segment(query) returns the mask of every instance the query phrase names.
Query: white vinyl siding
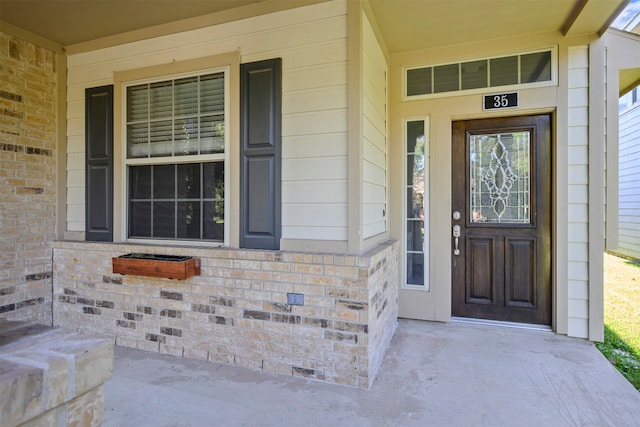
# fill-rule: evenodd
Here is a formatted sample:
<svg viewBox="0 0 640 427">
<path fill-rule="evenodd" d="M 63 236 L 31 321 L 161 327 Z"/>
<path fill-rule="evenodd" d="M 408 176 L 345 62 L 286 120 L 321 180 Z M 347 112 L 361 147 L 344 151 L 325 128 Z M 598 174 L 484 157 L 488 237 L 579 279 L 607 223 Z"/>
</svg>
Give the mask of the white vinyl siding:
<svg viewBox="0 0 640 427">
<path fill-rule="evenodd" d="M 588 338 L 588 284 L 589 280 L 588 247 L 588 142 L 588 77 L 589 51 L 587 46 L 569 47 L 569 74 L 568 149 L 568 211 L 568 336 Z"/>
<path fill-rule="evenodd" d="M 370 23 L 365 15 L 363 21 L 363 154 L 363 238 L 368 238 L 387 231 L 386 213 L 387 183 L 387 113 L 386 109 L 387 75 L 387 68 L 384 55 L 378 43 Z"/>
<path fill-rule="evenodd" d="M 239 51 L 242 63 L 280 57 L 283 64 L 282 91 L 282 239 L 347 240 L 347 30 L 346 1 L 334 1 L 275 13 L 74 55 L 68 57 L 68 155 L 76 155 L 68 163 L 68 231 L 84 231 L 84 92 L 86 88 L 113 84 L 113 73 Z"/>
<path fill-rule="evenodd" d="M 619 239 L 617 253 L 640 260 L 640 125 L 640 101 L 637 101 L 634 105 L 622 112 L 619 118 Z"/>
</svg>

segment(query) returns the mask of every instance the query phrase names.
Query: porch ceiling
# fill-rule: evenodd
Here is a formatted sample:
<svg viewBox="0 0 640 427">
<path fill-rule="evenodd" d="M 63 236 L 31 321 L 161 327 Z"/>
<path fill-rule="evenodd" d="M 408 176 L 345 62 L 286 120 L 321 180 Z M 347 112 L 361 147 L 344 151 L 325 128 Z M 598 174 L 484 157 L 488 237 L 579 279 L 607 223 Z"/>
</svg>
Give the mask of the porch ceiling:
<svg viewBox="0 0 640 427">
<path fill-rule="evenodd" d="M 479 39 L 489 40 L 513 37 L 527 34 L 556 31 L 572 35 L 604 31 L 629 0 L 384 0 L 368 0 L 390 53 L 394 53 L 473 42 Z M 54 42 L 67 46 L 181 20 L 219 13 L 228 14 L 229 19 L 256 14 L 265 11 L 291 8 L 326 0 L 137 0 L 131 1 L 111 0 L 0 0 L 0 20 Z M 166 32 L 176 31 L 167 27 Z"/>
<path fill-rule="evenodd" d="M 390 52 L 395 53 L 451 45 L 464 44 L 479 40 L 496 40 L 529 34 L 558 31 L 566 35 L 575 35 L 589 33 L 603 33 L 629 0 L 469 0 L 369 0 Z"/>
<path fill-rule="evenodd" d="M 107 0 L 0 0 L 0 20 L 62 45 L 67 46 L 140 29 L 254 4 L 265 0 Z"/>
<path fill-rule="evenodd" d="M 640 68 L 635 68 L 633 69 L 625 69 L 620 71 L 619 82 L 620 89 L 619 92 L 620 96 L 622 96 L 630 91 L 640 84 Z"/>
</svg>

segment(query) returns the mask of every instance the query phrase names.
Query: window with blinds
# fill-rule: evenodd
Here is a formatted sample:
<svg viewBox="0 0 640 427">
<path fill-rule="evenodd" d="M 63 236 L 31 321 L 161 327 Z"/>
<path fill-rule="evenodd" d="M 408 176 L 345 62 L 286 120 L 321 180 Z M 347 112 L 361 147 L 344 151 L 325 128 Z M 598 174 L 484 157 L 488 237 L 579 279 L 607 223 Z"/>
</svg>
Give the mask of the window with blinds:
<svg viewBox="0 0 640 427">
<path fill-rule="evenodd" d="M 152 82 L 134 83 L 126 87 L 126 148 L 127 184 L 127 239 L 225 242 L 225 204 L 226 192 L 224 176 L 225 166 L 225 71 Z"/>
<path fill-rule="evenodd" d="M 127 159 L 224 153 L 224 72 L 132 86 L 127 88 Z"/>
</svg>

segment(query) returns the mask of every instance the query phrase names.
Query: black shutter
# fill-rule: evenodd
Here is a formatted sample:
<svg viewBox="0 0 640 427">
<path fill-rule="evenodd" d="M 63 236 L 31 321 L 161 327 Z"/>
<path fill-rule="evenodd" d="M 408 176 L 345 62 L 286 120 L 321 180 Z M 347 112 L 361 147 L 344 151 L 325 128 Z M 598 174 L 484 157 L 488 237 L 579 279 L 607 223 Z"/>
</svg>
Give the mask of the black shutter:
<svg viewBox="0 0 640 427">
<path fill-rule="evenodd" d="M 279 249 L 281 230 L 281 58 L 241 64 L 241 165 L 240 246 L 244 248 L 263 249 Z"/>
<path fill-rule="evenodd" d="M 113 85 L 86 89 L 85 94 L 86 146 L 85 198 L 86 206 L 86 217 L 85 240 L 90 241 L 113 241 Z"/>
</svg>

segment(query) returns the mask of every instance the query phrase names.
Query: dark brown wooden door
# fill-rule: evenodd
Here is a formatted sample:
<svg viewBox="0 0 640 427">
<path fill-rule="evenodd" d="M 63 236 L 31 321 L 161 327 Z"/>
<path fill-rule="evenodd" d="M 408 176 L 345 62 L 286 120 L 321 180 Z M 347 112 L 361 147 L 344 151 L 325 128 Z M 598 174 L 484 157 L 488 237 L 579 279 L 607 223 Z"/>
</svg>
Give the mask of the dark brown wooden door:
<svg viewBox="0 0 640 427">
<path fill-rule="evenodd" d="M 452 159 L 452 311 L 453 316 L 539 324 L 551 324 L 551 136 L 549 115 L 517 117 L 453 122 Z"/>
</svg>

